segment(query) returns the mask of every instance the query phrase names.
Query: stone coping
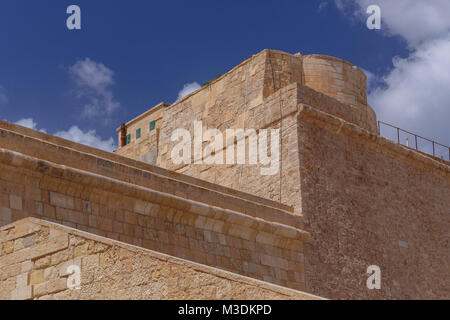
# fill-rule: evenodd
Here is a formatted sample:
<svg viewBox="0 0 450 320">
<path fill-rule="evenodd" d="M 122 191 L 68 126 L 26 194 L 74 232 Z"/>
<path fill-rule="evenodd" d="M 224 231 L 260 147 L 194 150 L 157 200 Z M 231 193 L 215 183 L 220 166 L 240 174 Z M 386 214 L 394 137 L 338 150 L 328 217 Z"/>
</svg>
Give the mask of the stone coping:
<svg viewBox="0 0 450 320">
<path fill-rule="evenodd" d="M 307 241 L 309 237 L 309 233 L 293 227 L 275 222 L 268 221 L 258 217 L 252 216 L 235 211 L 208 205 L 200 202 L 187 199 L 171 194 L 157 191 L 104 176 L 89 172 L 61 165 L 56 164 L 43 160 L 24 155 L 20 153 L 0 148 L 0 162 L 13 166 L 23 168 L 50 176 L 99 189 L 128 196 L 133 198 L 174 208 L 187 211 L 197 215 L 213 219 L 222 220 L 233 224 L 241 226 L 241 230 L 249 233 L 268 244 L 282 246 L 289 246 L 291 241 Z M 250 230 L 258 230 L 257 234 Z"/>
</svg>

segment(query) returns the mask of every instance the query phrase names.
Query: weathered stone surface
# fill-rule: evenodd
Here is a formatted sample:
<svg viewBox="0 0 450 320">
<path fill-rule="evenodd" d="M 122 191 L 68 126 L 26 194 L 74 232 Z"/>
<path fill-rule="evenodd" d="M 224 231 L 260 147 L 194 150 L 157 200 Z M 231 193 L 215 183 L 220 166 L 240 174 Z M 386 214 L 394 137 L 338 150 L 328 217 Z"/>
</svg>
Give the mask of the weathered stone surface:
<svg viewBox="0 0 450 320">
<path fill-rule="evenodd" d="M 170 105 L 161 104 L 126 123 L 132 142 L 111 154 L 0 120 L 0 226 L 31 216 L 39 217 L 92 233 L 289 287 L 307 291 L 329 298 L 424 298 L 429 299 L 450 298 L 449 247 L 450 168 L 447 162 L 390 142 L 378 135 L 375 114 L 366 101 L 365 76 L 358 68 L 342 60 L 321 55 L 303 56 L 265 49 L 202 88 Z M 174 144 L 170 136 L 176 128 L 184 128 L 191 132 L 193 120 L 201 120 L 206 126 L 224 131 L 231 128 L 281 129 L 281 171 L 274 176 L 260 176 L 260 165 L 214 165 L 206 164 L 174 165 L 169 157 Z M 73 247 L 73 257 L 87 257 L 89 245 L 55 242 L 51 259 L 39 245 L 38 230 L 19 227 L 0 232 L 1 254 L 7 256 L 8 265 L 1 269 L 5 287 L 15 286 L 15 277 L 29 269 L 31 260 L 36 268 L 50 268 L 69 259 L 65 246 Z M 367 290 L 367 267 L 374 264 L 382 268 L 382 285 L 380 290 Z M 152 290 L 121 289 L 116 292 L 132 297 L 153 297 Z M 89 285 L 82 297 L 98 293 L 101 288 L 90 275 L 82 280 Z M 56 292 L 40 298 L 75 297 L 69 292 Z M 98 259 L 100 265 L 115 257 L 100 252 Z M 156 282 L 148 285 L 165 293 L 167 284 Z M 88 264 L 95 264 L 97 257 L 89 255 Z M 34 256 L 27 246 L 36 247 L 38 256 Z M 43 275 L 46 282 L 53 272 L 49 270 Z M 28 288 L 16 293 L 26 298 Z M 135 131 L 140 128 L 141 138 L 135 139 Z M 37 233 L 36 238 L 20 239 Z M 150 121 L 155 121 L 154 129 L 150 130 Z"/>
<path fill-rule="evenodd" d="M 180 181 L 164 176 L 166 183 L 159 187 L 163 192 L 150 188 L 129 183 L 127 177 L 120 177 L 124 180 L 113 179 L 106 174 L 98 175 L 94 167 L 89 167 L 90 171 L 81 170 L 28 156 L 4 149 L 0 149 L 0 166 L 10 172 L 20 172 L 21 176 L 7 181 L 6 175 L 0 182 L 24 187 L 28 179 L 40 177 L 39 189 L 43 195 L 40 201 L 43 205 L 45 218 L 75 228 L 205 264 L 210 263 L 214 266 L 238 273 L 300 290 L 304 288 L 304 281 L 282 278 L 275 265 L 269 266 L 269 274 L 258 274 L 245 267 L 242 262 L 260 264 L 260 255 L 264 253 L 268 255 L 281 258 L 285 251 L 294 251 L 300 254 L 292 256 L 289 260 L 298 262 L 303 249 L 302 243 L 307 240 L 308 234 L 299 228 L 299 217 L 289 217 L 289 213 L 280 208 L 276 208 L 260 203 L 248 200 L 186 184 L 186 188 L 190 188 L 190 193 L 179 195 Z M 19 263 L 31 259 L 41 266 L 48 267 L 53 261 L 46 260 L 46 248 L 30 247 L 37 239 L 33 230 L 23 230 L 5 234 L 6 238 L 14 241 L 5 243 L 2 249 L 5 253 L 14 250 L 13 254 L 8 257 L 12 263 Z M 29 216 L 42 217 L 33 210 L 17 211 L 18 215 L 11 217 L 10 222 Z M 67 244 L 67 239 L 60 239 L 56 236 L 53 250 L 57 251 Z M 247 249 L 238 243 L 245 240 L 249 242 L 258 255 L 248 255 Z M 88 248 L 81 245 L 74 248 L 75 257 L 83 256 Z M 24 140 L 30 145 L 34 142 L 42 146 L 42 142 L 28 138 Z M 299 272 L 286 265 L 284 271 Z M 72 151 L 73 158 L 79 158 L 83 155 Z M 214 201 L 207 192 L 214 192 L 217 196 Z M 193 193 L 198 193 L 196 202 L 190 199 Z M 134 173 L 142 175 L 145 173 L 134 168 Z M 229 237 L 229 241 L 224 241 L 219 235 Z M 64 259 L 59 251 L 54 257 Z M 47 168 L 45 174 L 39 172 L 43 167 Z M 25 203 L 29 200 L 24 193 Z M 54 161 L 60 159 L 54 154 Z M 292 220 L 292 226 L 285 223 Z M 275 236 L 261 236 L 270 233 Z M 51 157 L 50 150 L 45 156 Z M 94 163 L 101 162 L 99 157 Z M 47 215 L 45 211 L 55 213 Z"/>
<path fill-rule="evenodd" d="M 27 218 L 2 228 L 0 232 L 31 226 L 39 226 L 36 232 L 39 239 L 37 243 L 32 244 L 30 248 L 43 252 L 40 248 L 48 246 L 47 256 L 52 263 L 44 268 L 37 265 L 31 266 L 23 273 L 0 281 L 0 297 L 6 299 L 166 299 L 321 299 L 318 297 L 214 268 L 126 244 L 34 218 Z M 69 288 L 67 284 L 68 278 L 73 275 L 66 272 L 71 265 L 79 266 L 81 281 L 79 289 Z M 57 252 L 53 251 L 54 236 L 70 239 L 69 246 Z M 9 258 L 16 253 L 9 253 L 0 257 L 1 271 L 8 267 L 14 259 Z M 66 253 L 63 261 L 52 258 L 62 252 Z M 86 247 L 80 254 L 75 253 L 80 246 Z"/>
<path fill-rule="evenodd" d="M 305 227 L 311 234 L 311 241 L 305 244 L 305 259 L 307 286 L 311 291 L 326 297 L 413 299 L 448 299 L 450 295 L 450 258 L 448 245 L 450 225 L 449 215 L 450 195 L 450 171 L 448 165 L 372 134 L 332 116 L 326 115 L 311 107 L 304 107 L 299 117 L 299 128 L 301 165 L 302 207 L 305 220 Z M 378 265 L 381 270 L 382 282 L 380 290 L 363 290 L 368 276 L 366 272 L 369 265 Z"/>
<path fill-rule="evenodd" d="M 265 50 L 242 63 L 210 84 L 165 108 L 158 109 L 154 117 L 151 110 L 137 120 L 126 123 L 132 142 L 115 152 L 137 160 L 145 148 L 146 140 L 135 140 L 133 134 L 136 129 L 156 117 L 160 129 L 158 143 L 147 147 L 158 149 L 157 165 L 172 170 L 293 206 L 296 214 L 304 219 L 306 229 L 312 236 L 312 241 L 305 244 L 306 288 L 313 293 L 332 298 L 450 298 L 450 270 L 448 243 L 450 192 L 450 172 L 448 163 L 390 142 L 378 136 L 375 114 L 367 103 L 366 90 L 366 77 L 360 69 L 341 59 L 319 55 L 292 55 L 272 50 Z M 202 121 L 205 126 L 218 129 L 222 132 L 228 128 L 278 128 L 282 130 L 281 173 L 273 176 L 260 176 L 259 166 L 239 165 L 174 165 L 170 156 L 174 143 L 170 138 L 176 128 L 188 129 L 193 137 L 193 120 Z M 379 265 L 386 277 L 381 290 L 368 290 L 365 285 L 367 267 L 372 264 Z M 261 243 L 272 240 L 273 232 L 257 234 L 256 240 Z M 245 268 L 263 274 L 264 270 L 248 263 Z M 266 265 L 274 265 L 278 257 L 263 258 Z M 250 234 L 234 228 L 234 233 Z M 426 274 L 419 270 L 426 265 Z M 274 270 L 281 278 L 283 273 Z"/>
</svg>

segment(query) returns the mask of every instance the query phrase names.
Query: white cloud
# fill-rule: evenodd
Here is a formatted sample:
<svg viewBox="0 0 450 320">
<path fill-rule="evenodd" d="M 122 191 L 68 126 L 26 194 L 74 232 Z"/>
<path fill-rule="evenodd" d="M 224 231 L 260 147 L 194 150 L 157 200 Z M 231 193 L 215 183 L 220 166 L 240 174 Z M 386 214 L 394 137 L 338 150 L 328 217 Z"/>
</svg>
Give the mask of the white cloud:
<svg viewBox="0 0 450 320">
<path fill-rule="evenodd" d="M 0 105 L 4 105 L 8 103 L 8 97 L 6 93 L 6 91 L 4 87 L 0 85 Z"/>
<path fill-rule="evenodd" d="M 115 100 L 113 93 L 110 87 L 114 84 L 114 72 L 101 63 L 95 62 L 88 58 L 78 61 L 68 69 L 73 78 L 77 87 L 76 92 L 78 98 L 84 98 L 88 101 L 83 108 L 82 112 L 82 116 L 87 117 L 93 117 L 97 116 L 108 117 L 112 115 L 112 113 L 120 107 L 120 103 Z"/>
<path fill-rule="evenodd" d="M 374 90 L 379 80 L 378 79 L 375 74 L 363 68 L 360 68 L 365 74 L 367 78 L 367 92 L 369 92 L 369 93 L 373 90 Z"/>
<path fill-rule="evenodd" d="M 375 107 L 379 118 L 388 122 L 394 123 L 403 128 L 411 130 L 443 143 L 450 145 L 450 89 L 450 38 L 435 40 L 420 47 L 406 59 L 394 58 L 393 62 L 394 68 L 383 80 L 385 87 L 375 89 L 369 95 L 369 103 Z"/>
<path fill-rule="evenodd" d="M 384 34 L 389 36 L 396 35 L 402 37 L 406 42 L 411 52 L 409 57 L 403 58 L 393 57 L 393 69 L 384 77 L 377 77 L 369 72 L 365 71 L 368 76 L 369 102 L 374 108 L 379 119 L 445 144 L 450 145 L 450 131 L 448 122 L 450 118 L 450 57 L 450 0 L 435 0 L 431 1 L 413 0 L 335 0 L 337 7 L 343 11 L 354 10 L 360 18 L 366 19 L 365 9 L 372 4 L 377 4 L 381 7 L 382 27 L 386 29 Z M 361 26 L 365 28 L 365 24 L 362 20 Z"/>
<path fill-rule="evenodd" d="M 79 127 L 75 125 L 70 127 L 68 131 L 59 131 L 54 134 L 56 136 L 79 143 L 91 146 L 100 149 L 111 152 L 116 149 L 116 145 L 114 140 L 111 136 L 109 139 L 104 140 L 97 134 L 95 130 L 82 131 Z M 46 129 L 38 129 L 38 124 L 31 118 L 23 118 L 18 121 L 14 123 L 32 129 L 41 131 L 46 133 Z"/>
<path fill-rule="evenodd" d="M 39 129 L 38 130 L 37 123 L 31 118 L 23 118 L 14 123 L 34 130 L 37 130 L 46 133 L 46 129 L 43 128 Z"/>
<path fill-rule="evenodd" d="M 387 32 L 391 35 L 397 35 L 403 37 L 407 42 L 410 47 L 415 48 L 423 43 L 446 35 L 450 30 L 450 21 L 449 17 L 450 11 L 450 0 L 335 0 L 336 5 L 341 11 L 350 10 L 354 10 L 356 15 L 367 18 L 366 10 L 368 6 L 375 4 L 381 7 L 382 28 L 387 28 Z"/>
<path fill-rule="evenodd" d="M 29 128 L 34 130 L 38 130 L 37 127 L 37 123 L 31 118 L 23 118 L 14 123 L 16 123 L 21 126 Z M 46 131 L 44 130 L 43 130 L 44 132 Z"/>
<path fill-rule="evenodd" d="M 116 146 L 113 138 L 111 136 L 108 140 L 104 140 L 99 136 L 98 136 L 95 130 L 83 131 L 77 126 L 72 126 L 69 130 L 65 131 L 59 131 L 54 134 L 56 136 L 79 143 L 87 145 L 110 152 L 116 149 Z"/>
<path fill-rule="evenodd" d="M 180 90 L 178 94 L 178 98 L 176 99 L 180 99 L 193 92 L 197 90 L 202 87 L 196 82 L 191 82 L 193 83 L 188 83 L 183 86 L 183 89 Z"/>
</svg>

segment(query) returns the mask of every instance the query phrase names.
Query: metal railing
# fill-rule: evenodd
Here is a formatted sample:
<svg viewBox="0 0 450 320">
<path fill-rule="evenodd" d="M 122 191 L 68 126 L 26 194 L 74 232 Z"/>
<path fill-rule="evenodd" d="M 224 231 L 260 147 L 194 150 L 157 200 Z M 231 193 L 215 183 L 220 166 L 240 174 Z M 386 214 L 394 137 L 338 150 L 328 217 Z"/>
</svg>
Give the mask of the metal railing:
<svg viewBox="0 0 450 320">
<path fill-rule="evenodd" d="M 397 142 L 399 144 L 405 145 L 411 148 L 409 145 L 409 140 L 407 136 L 405 140 L 405 144 L 401 143 L 400 137 L 400 133 L 405 133 L 409 135 L 414 137 L 415 143 L 415 149 L 422 152 L 441 158 L 441 159 L 450 161 L 450 147 L 446 146 L 442 144 L 432 140 L 413 133 L 402 129 L 393 125 L 386 123 L 382 121 L 378 121 L 378 132 L 381 137 L 381 124 L 385 125 L 396 130 Z M 421 139 L 430 142 L 432 146 L 432 152 L 429 152 L 419 149 L 419 139 Z M 444 153 L 440 155 L 436 153 L 436 147 L 441 145 Z"/>
</svg>

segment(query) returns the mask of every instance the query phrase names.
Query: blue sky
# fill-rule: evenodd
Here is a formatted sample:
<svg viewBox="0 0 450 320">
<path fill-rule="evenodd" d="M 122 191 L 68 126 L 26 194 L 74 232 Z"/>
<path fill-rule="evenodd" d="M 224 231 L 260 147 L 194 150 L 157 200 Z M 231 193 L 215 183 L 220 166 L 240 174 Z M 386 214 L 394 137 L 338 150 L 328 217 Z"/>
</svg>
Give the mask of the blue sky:
<svg viewBox="0 0 450 320">
<path fill-rule="evenodd" d="M 366 0 L 288 1 L 109 1 L 1 0 L 0 5 L 0 118 L 24 124 L 54 134 L 107 149 L 112 149 L 111 137 L 116 140 L 115 128 L 161 101 L 174 102 L 185 84 L 196 82 L 201 84 L 227 71 L 248 57 L 266 48 L 304 54 L 319 53 L 343 58 L 368 71 L 373 93 L 370 97 L 380 119 L 393 123 L 428 137 L 450 144 L 449 120 L 450 94 L 442 95 L 442 85 L 450 82 L 444 71 L 450 72 L 450 58 L 443 57 L 443 69 L 429 75 L 439 86 L 428 85 L 419 96 L 406 97 L 406 93 L 422 87 L 423 83 L 409 83 L 411 77 L 422 79 L 423 71 L 434 67 L 427 64 L 430 55 L 441 55 L 442 50 L 450 56 L 449 35 L 450 23 L 440 23 L 440 13 L 450 21 L 450 0 L 436 0 L 435 4 L 413 0 L 398 0 L 397 6 L 386 0 L 369 2 L 379 4 L 382 9 L 382 30 L 369 30 L 366 26 Z M 66 7 L 76 3 L 81 9 L 81 30 L 67 30 L 66 25 Z M 426 11 L 422 27 L 426 32 L 415 33 L 409 27 Z M 438 97 L 431 91 L 438 89 Z M 405 82 L 407 87 L 398 86 Z"/>
</svg>

